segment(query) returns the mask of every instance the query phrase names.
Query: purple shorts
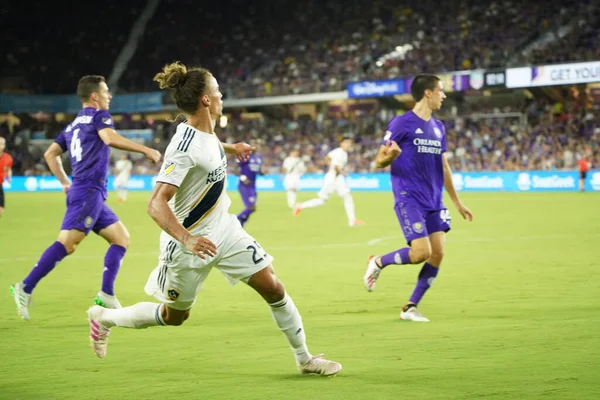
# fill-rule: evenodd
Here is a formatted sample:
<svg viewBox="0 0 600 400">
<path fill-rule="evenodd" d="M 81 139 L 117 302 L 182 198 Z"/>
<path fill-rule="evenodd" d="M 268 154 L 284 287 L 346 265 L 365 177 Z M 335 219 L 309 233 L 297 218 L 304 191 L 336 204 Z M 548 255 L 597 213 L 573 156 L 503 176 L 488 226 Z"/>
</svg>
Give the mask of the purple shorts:
<svg viewBox="0 0 600 400">
<path fill-rule="evenodd" d="M 243 204 L 244 202 L 245 207 L 254 206 L 257 200 L 257 196 L 256 187 L 252 185 L 248 185 L 241 183 L 238 185 L 238 189 L 242 198 Z"/>
<path fill-rule="evenodd" d="M 395 211 L 403 231 L 403 233 L 409 245 L 414 240 L 419 238 L 426 237 L 435 232 L 448 232 L 451 228 L 451 217 L 449 211 L 445 208 L 434 211 L 425 211 L 412 200 L 406 199 L 398 202 L 395 206 Z"/>
<path fill-rule="evenodd" d="M 87 235 L 92 230 L 97 234 L 103 229 L 119 221 L 115 213 L 105 204 L 102 191 L 94 188 L 70 188 L 67 194 L 67 209 L 61 226 L 61 230 L 68 230 L 75 229 L 83 232 Z"/>
</svg>

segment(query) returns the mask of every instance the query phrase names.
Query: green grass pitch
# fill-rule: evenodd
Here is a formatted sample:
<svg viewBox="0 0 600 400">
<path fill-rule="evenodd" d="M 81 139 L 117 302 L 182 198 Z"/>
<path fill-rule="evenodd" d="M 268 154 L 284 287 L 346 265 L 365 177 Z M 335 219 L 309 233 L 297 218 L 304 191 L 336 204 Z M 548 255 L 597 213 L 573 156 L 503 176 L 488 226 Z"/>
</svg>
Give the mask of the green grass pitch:
<svg viewBox="0 0 600 400">
<path fill-rule="evenodd" d="M 283 193 L 259 195 L 258 212 L 250 218 L 247 229 L 275 258 L 274 267 L 303 315 L 310 350 L 343 363 L 344 370 L 335 378 L 298 375 L 291 352 L 261 298 L 243 284 L 231 288 L 217 270 L 210 275 L 189 320 L 183 326 L 137 330 L 113 329 L 106 359 L 97 359 L 89 347 L 86 311 L 99 287 L 106 244 L 92 233 L 71 257 L 64 260 L 35 290 L 29 323 L 19 319 L 7 288 L 25 276 L 42 252 L 57 236 L 64 208 L 63 194 L 7 194 L 6 214 L 0 221 L 0 287 L 3 297 L 0 322 L 0 399 L 9 399 L 401 399 L 600 399 L 600 279 L 598 253 L 600 245 L 600 195 L 590 194 L 461 194 L 476 217 L 469 225 L 452 209 L 453 229 L 448 236 L 446 257 L 436 282 L 419 307 L 432 322 L 422 324 L 399 321 L 399 310 L 412 291 L 420 266 L 394 266 L 383 272 L 375 292 L 369 294 L 361 284 L 368 256 L 404 246 L 389 193 L 354 193 L 357 214 L 367 225 L 348 229 L 341 199 L 334 198 L 323 207 L 292 217 Z M 131 193 L 128 203 L 118 204 L 113 193 L 108 201 L 131 232 L 131 245 L 115 285 L 123 304 L 154 300 L 142 292 L 147 277 L 157 263 L 159 229 L 145 212 L 148 193 Z M 241 209 L 239 195 L 231 192 L 233 213 Z M 300 193 L 300 201 L 312 197 L 311 193 Z"/>
</svg>

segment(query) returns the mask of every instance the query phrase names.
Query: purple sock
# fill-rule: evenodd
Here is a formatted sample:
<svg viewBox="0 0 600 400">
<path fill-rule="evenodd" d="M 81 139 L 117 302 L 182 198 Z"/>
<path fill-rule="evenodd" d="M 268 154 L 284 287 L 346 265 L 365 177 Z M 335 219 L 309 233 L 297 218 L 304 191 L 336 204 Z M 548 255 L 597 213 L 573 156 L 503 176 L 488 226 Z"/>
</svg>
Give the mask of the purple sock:
<svg viewBox="0 0 600 400">
<path fill-rule="evenodd" d="M 67 252 L 63 244 L 57 241 L 44 251 L 38 262 L 31 271 L 27 277 L 23 280 L 24 290 L 27 293 L 31 294 L 34 289 L 41 279 L 45 277 L 50 272 L 51 272 L 58 263 L 67 256 Z"/>
<path fill-rule="evenodd" d="M 248 219 L 250 215 L 253 211 L 251 209 L 247 208 L 246 208 L 240 214 L 239 213 L 237 217 L 240 222 L 242 226 L 244 226 Z"/>
<path fill-rule="evenodd" d="M 418 304 L 426 292 L 430 287 L 435 279 L 439 271 L 439 267 L 435 267 L 428 263 L 425 263 L 422 268 L 419 274 L 417 283 L 409 301 L 414 304 Z"/>
<path fill-rule="evenodd" d="M 104 269 L 102 283 L 102 290 L 105 294 L 114 295 L 114 282 L 127 249 L 121 245 L 111 244 L 105 256 L 104 263 Z"/>
<path fill-rule="evenodd" d="M 395 264 L 403 265 L 404 264 L 411 264 L 409 254 L 410 248 L 407 247 L 396 250 L 381 257 L 381 266 L 382 268 L 388 265 Z"/>
</svg>

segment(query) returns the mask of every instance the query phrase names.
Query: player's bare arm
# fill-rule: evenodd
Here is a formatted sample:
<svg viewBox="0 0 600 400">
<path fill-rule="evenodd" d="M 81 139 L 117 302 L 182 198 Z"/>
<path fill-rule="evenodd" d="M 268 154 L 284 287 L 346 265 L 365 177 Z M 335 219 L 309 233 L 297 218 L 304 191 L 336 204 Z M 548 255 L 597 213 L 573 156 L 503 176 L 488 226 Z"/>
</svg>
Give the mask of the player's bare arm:
<svg viewBox="0 0 600 400">
<path fill-rule="evenodd" d="M 393 140 L 388 140 L 385 145 L 381 145 L 381 146 L 375 158 L 375 163 L 378 168 L 384 168 L 388 166 L 401 154 L 401 150 L 397 143 Z"/>
<path fill-rule="evenodd" d="M 462 203 L 454 187 L 452 179 L 452 171 L 445 154 L 442 154 L 444 174 L 444 187 L 461 215 L 465 219 L 469 221 L 473 221 L 473 215 L 469 209 Z"/>
<path fill-rule="evenodd" d="M 108 146 L 122 150 L 140 153 L 145 155 L 144 156 L 149 160 L 156 164 L 161 158 L 160 152 L 143 145 L 134 142 L 120 135 L 112 128 L 104 128 L 98 132 L 103 142 Z"/>
<path fill-rule="evenodd" d="M 56 143 L 52 143 L 43 155 L 47 163 L 49 168 L 54 175 L 61 183 L 63 187 L 63 190 L 66 194 L 71 184 L 65 171 L 63 166 L 61 157 L 60 157 L 63 152 L 62 148 Z"/>
<path fill-rule="evenodd" d="M 234 154 L 237 160 L 243 162 L 247 161 L 249 157 L 255 149 L 254 147 L 246 143 L 241 142 L 233 144 L 222 143 L 223 148 L 227 154 Z"/>
<path fill-rule="evenodd" d="M 166 183 L 158 182 L 152 193 L 147 210 L 148 213 L 155 222 L 168 234 L 180 242 L 192 252 L 200 258 L 205 259 L 205 255 L 211 256 L 215 256 L 217 250 L 215 244 L 203 237 L 199 236 L 192 236 L 177 219 L 168 204 L 169 200 L 174 196 L 178 189 L 176 186 Z"/>
</svg>

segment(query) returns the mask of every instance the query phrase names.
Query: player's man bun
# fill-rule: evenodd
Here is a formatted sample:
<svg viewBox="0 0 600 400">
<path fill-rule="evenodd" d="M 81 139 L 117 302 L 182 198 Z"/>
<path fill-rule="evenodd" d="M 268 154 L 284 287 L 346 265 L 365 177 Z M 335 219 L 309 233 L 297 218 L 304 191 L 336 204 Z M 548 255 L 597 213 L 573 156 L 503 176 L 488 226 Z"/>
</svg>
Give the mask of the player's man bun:
<svg viewBox="0 0 600 400">
<path fill-rule="evenodd" d="M 171 89 L 174 101 L 178 108 L 185 113 L 192 114 L 198 110 L 200 105 L 200 99 L 205 93 L 207 83 L 212 74 L 206 69 L 199 67 L 188 68 L 180 62 L 174 62 L 164 66 L 162 72 L 157 73 L 154 78 L 154 81 L 158 82 L 160 89 Z"/>
<path fill-rule="evenodd" d="M 175 62 L 164 66 L 163 70 L 155 75 L 154 81 L 158 82 L 161 89 L 175 89 L 179 88 L 184 85 L 187 78 L 187 67 L 179 62 Z"/>
</svg>

